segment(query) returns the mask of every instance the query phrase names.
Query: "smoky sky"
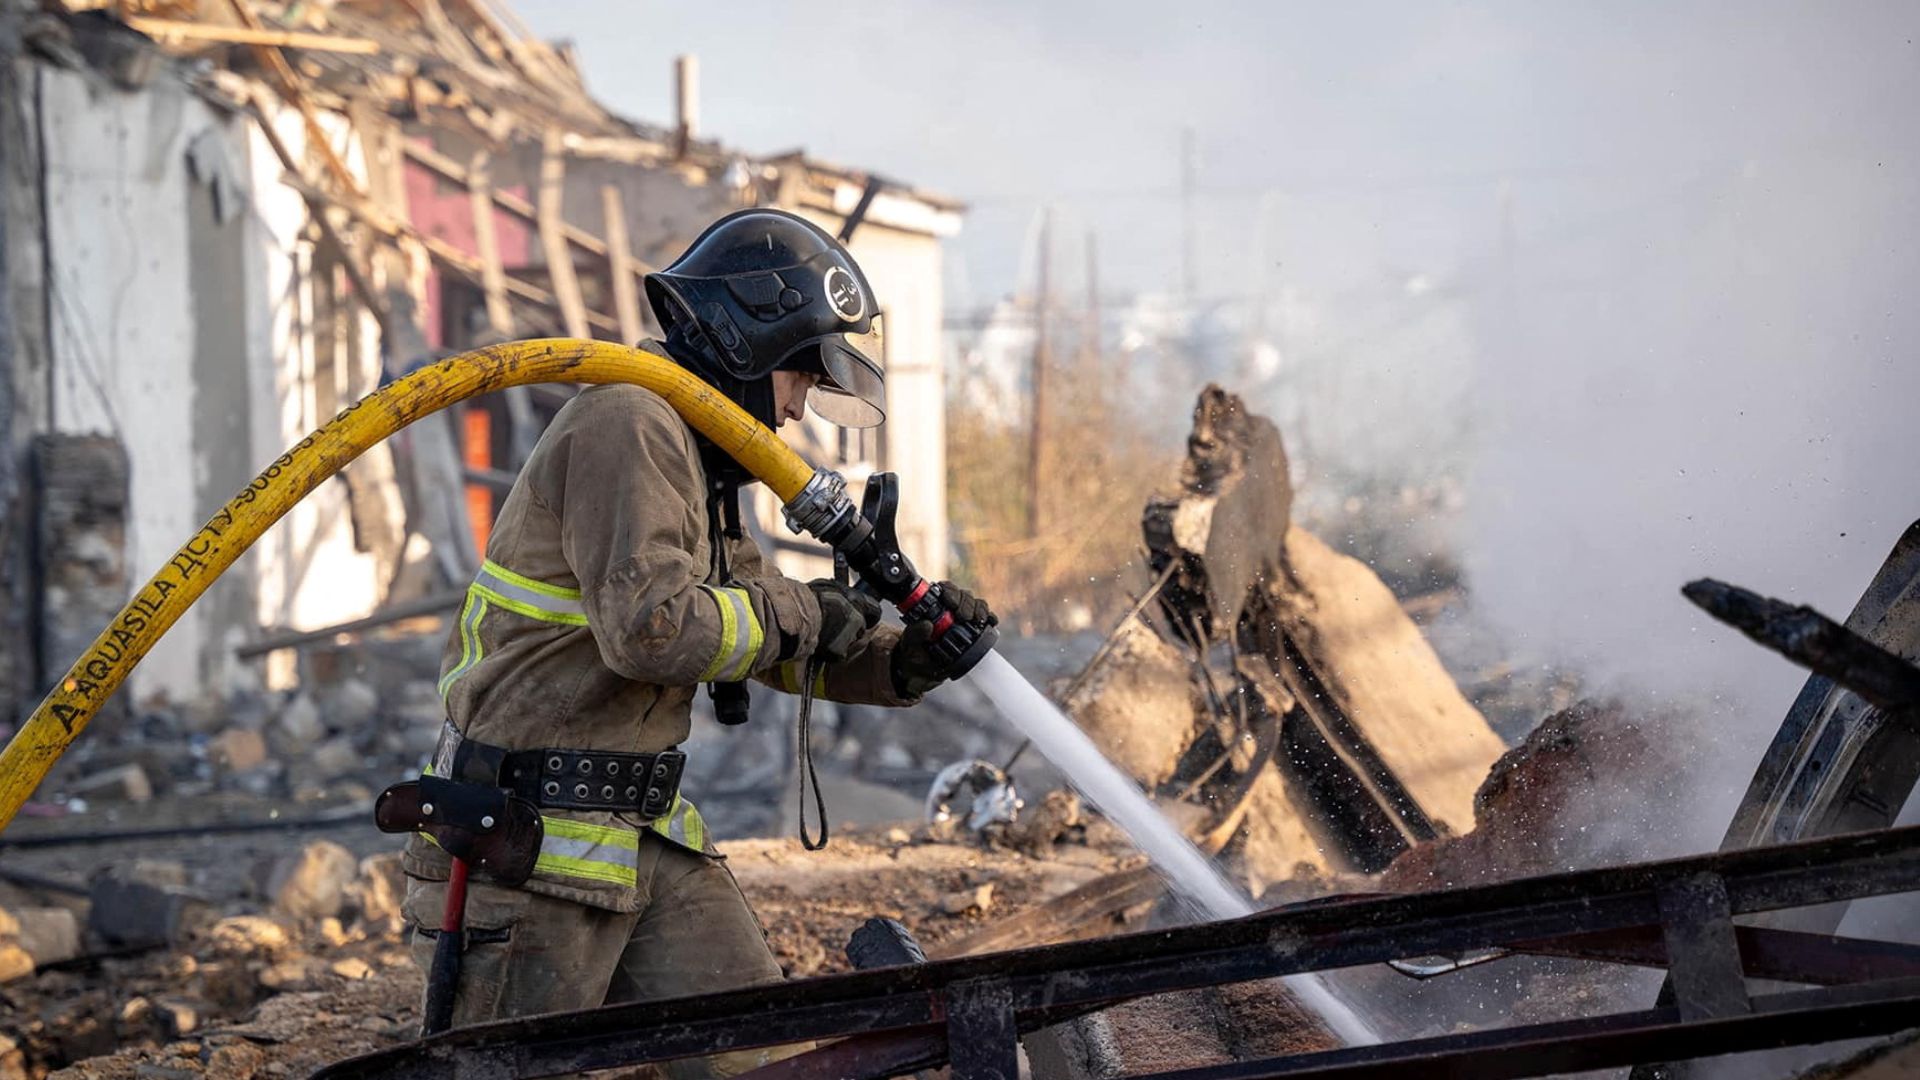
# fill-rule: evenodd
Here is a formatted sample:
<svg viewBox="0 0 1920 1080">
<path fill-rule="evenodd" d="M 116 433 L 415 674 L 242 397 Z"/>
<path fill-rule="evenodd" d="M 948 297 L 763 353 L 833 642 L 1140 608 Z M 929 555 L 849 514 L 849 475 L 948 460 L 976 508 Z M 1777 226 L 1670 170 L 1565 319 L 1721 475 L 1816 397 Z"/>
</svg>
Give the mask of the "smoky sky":
<svg viewBox="0 0 1920 1080">
<path fill-rule="evenodd" d="M 968 200 L 967 231 L 950 246 L 945 289 L 955 315 L 1031 286 L 1031 232 L 1038 208 L 1052 205 L 1064 244 L 1097 233 L 1103 296 L 1177 290 L 1188 250 L 1199 302 L 1230 305 L 1260 298 L 1293 314 L 1268 321 L 1285 362 L 1318 377 L 1269 387 L 1271 411 L 1382 449 L 1412 476 L 1429 456 L 1459 478 L 1465 508 L 1451 526 L 1475 598 L 1525 661 L 1574 664 L 1599 683 L 1708 699 L 1732 785 L 1749 771 L 1802 675 L 1691 612 L 1677 586 L 1705 573 L 1845 614 L 1900 531 L 1920 513 L 1920 315 L 1912 298 L 1920 279 L 1920 5 L 1898 3 L 1246 4 L 849 2 L 836 4 L 610 5 L 601 0 L 550 0 L 522 5 L 538 31 L 577 43 L 591 87 L 619 111 L 659 122 L 669 117 L 671 56 L 701 56 L 704 131 L 755 153 L 802 148 Z M 1182 130 L 1192 130 L 1192 215 L 1182 213 Z"/>
</svg>

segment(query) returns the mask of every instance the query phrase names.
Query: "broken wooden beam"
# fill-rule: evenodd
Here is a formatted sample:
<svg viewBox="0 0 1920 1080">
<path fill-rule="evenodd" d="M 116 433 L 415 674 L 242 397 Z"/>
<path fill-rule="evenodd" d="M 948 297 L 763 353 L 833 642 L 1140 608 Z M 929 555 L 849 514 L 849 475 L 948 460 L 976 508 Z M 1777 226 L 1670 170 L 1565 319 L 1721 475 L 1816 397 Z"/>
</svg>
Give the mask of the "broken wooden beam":
<svg viewBox="0 0 1920 1080">
<path fill-rule="evenodd" d="M 408 619 L 447 613 L 458 608 L 467 593 L 463 590 L 443 592 L 413 601 L 389 606 L 364 617 L 312 630 L 283 632 L 269 635 L 235 648 L 234 653 L 238 659 L 247 659 L 283 648 L 295 648 L 313 643 L 329 641 L 338 635 L 362 632 Z"/>
<path fill-rule="evenodd" d="M 601 188 L 603 214 L 611 289 L 622 342 L 629 344 L 638 342 L 644 334 L 639 296 L 628 239 L 623 201 L 619 187 L 608 183 Z"/>
<path fill-rule="evenodd" d="M 589 338 L 585 307 L 576 275 L 571 252 L 561 227 L 565 176 L 565 161 L 560 130 L 549 128 L 543 141 L 537 209 L 537 226 L 553 293 L 558 299 L 566 336 L 578 339 Z"/>
<path fill-rule="evenodd" d="M 379 44 L 371 39 L 302 32 L 238 27 L 135 15 L 126 18 L 127 24 L 150 37 L 166 42 L 191 41 L 268 46 L 359 55 L 376 55 L 380 50 Z"/>
<path fill-rule="evenodd" d="M 1893 712 L 1920 707 L 1920 668 L 1806 605 L 1794 605 L 1713 579 L 1705 578 L 1683 585 L 1682 594 L 1718 620 L 1732 626 L 1756 642 L 1857 693 L 1870 703 Z"/>
</svg>

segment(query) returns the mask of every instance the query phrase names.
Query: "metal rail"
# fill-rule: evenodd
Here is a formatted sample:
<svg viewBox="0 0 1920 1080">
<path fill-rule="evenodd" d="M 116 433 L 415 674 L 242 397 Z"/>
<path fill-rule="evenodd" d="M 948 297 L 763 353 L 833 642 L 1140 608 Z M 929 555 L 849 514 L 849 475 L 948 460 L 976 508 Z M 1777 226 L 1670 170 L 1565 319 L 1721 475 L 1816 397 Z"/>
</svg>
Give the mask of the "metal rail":
<svg viewBox="0 0 1920 1080">
<path fill-rule="evenodd" d="M 1915 1025 L 1920 987 L 1902 978 L 1754 1000 L 1749 997 L 1731 916 L 1920 889 L 1920 826 L 1412 895 L 1319 902 L 1223 922 L 813 979 L 754 989 L 477 1025 L 328 1066 L 314 1080 L 517 1080 L 810 1040 L 863 1036 L 759 1071 L 764 1077 L 885 1076 L 951 1058 L 955 1077 L 1011 1076 L 1015 1035 L 1106 1004 L 1163 992 L 1580 935 L 1656 927 L 1679 994 L 1674 1007 L 1578 1022 L 1589 1026 L 1543 1025 L 1250 1064 L 1258 1075 L 1535 1075 L 1558 1070 L 1566 1045 L 1620 1063 L 1830 1039 Z"/>
</svg>

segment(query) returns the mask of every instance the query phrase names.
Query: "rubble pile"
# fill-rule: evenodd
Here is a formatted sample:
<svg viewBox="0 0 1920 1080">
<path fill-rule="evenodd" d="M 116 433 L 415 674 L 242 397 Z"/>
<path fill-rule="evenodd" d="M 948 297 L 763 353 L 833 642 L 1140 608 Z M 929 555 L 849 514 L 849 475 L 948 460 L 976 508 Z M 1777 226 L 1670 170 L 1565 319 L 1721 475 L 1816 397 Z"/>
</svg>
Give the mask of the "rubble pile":
<svg viewBox="0 0 1920 1080">
<path fill-rule="evenodd" d="M 240 677 L 229 693 L 184 705 L 151 701 L 121 717 L 103 716 L 61 761 L 40 791 L 40 799 L 81 811 L 95 804 L 144 804 L 156 798 L 193 799 L 223 793 L 310 803 L 366 800 L 396 777 L 418 769 L 437 739 L 443 709 L 434 682 L 444 633 L 432 630 L 312 651 L 305 659 L 308 674 L 298 689 L 268 692 Z"/>
<path fill-rule="evenodd" d="M 209 899 L 186 888 L 191 871 L 179 861 L 140 859 L 101 871 L 83 897 L 68 897 L 57 907 L 28 907 L 22 902 L 36 891 L 14 885 L 0 898 L 0 932 L 32 962 L 6 971 L 0 985 L 0 1078 L 37 1078 L 72 1065 L 71 1077 L 152 1076 L 154 1068 L 223 1077 L 301 1075 L 324 1062 L 411 1034 L 420 983 L 400 935 L 398 858 L 392 853 L 357 859 L 338 843 L 316 839 L 264 867 L 263 895 L 250 899 Z"/>
<path fill-rule="evenodd" d="M 247 896 L 200 902 L 170 947 L 126 954 L 88 934 L 82 952 L 0 983 L 0 1080 L 38 1080 L 60 1070 L 60 1080 L 301 1077 L 322 1064 L 408 1039 L 417 1032 L 421 978 L 411 959 L 398 913 L 403 884 L 393 852 L 356 859 L 339 843 L 315 839 L 261 868 L 256 890 Z M 1093 843 L 1064 843 L 1043 860 L 1007 848 L 936 842 L 898 826 L 838 832 L 827 852 L 806 853 L 795 838 L 723 842 L 730 869 L 761 919 L 777 957 L 790 978 L 849 970 L 844 950 L 853 929 L 876 914 L 897 918 L 930 947 L 959 945 L 983 929 L 1138 860 L 1116 835 L 1096 830 Z M 26 941 L 9 928 L 41 921 L 22 889 L 0 889 L 0 942 Z M 138 874 L 143 881 L 185 881 L 194 874 L 177 863 L 153 863 Z M 87 927 L 86 904 L 59 909 Z"/>
</svg>

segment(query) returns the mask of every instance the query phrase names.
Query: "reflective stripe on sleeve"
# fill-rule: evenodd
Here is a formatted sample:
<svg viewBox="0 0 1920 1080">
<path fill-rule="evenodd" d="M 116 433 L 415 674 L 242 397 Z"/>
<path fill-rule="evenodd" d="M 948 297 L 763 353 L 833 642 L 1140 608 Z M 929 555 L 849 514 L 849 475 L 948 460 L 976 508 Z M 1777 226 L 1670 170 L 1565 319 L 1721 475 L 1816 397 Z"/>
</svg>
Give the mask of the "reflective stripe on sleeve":
<svg viewBox="0 0 1920 1080">
<path fill-rule="evenodd" d="M 462 647 L 461 661 L 440 678 L 438 686 L 439 692 L 443 699 L 448 695 L 454 682 L 480 662 L 484 655 L 484 649 L 479 637 L 479 625 L 488 608 L 488 599 L 470 588 L 461 612 L 459 624 Z"/>
<path fill-rule="evenodd" d="M 487 598 L 498 606 L 525 616 L 552 623 L 585 626 L 587 622 L 580 591 L 537 581 L 514 572 L 488 559 L 476 574 L 471 590 Z"/>
<path fill-rule="evenodd" d="M 778 670 L 778 684 L 781 689 L 790 694 L 800 694 L 807 660 L 794 660 L 781 664 Z M 812 691 L 815 697 L 824 697 L 826 693 L 826 669 L 824 665 L 816 674 Z"/>
<path fill-rule="evenodd" d="M 765 640 L 763 630 L 745 588 L 701 586 L 715 601 L 721 621 L 720 643 L 713 658 L 697 678 L 699 682 L 722 681 L 740 681 L 746 677 Z"/>
</svg>

